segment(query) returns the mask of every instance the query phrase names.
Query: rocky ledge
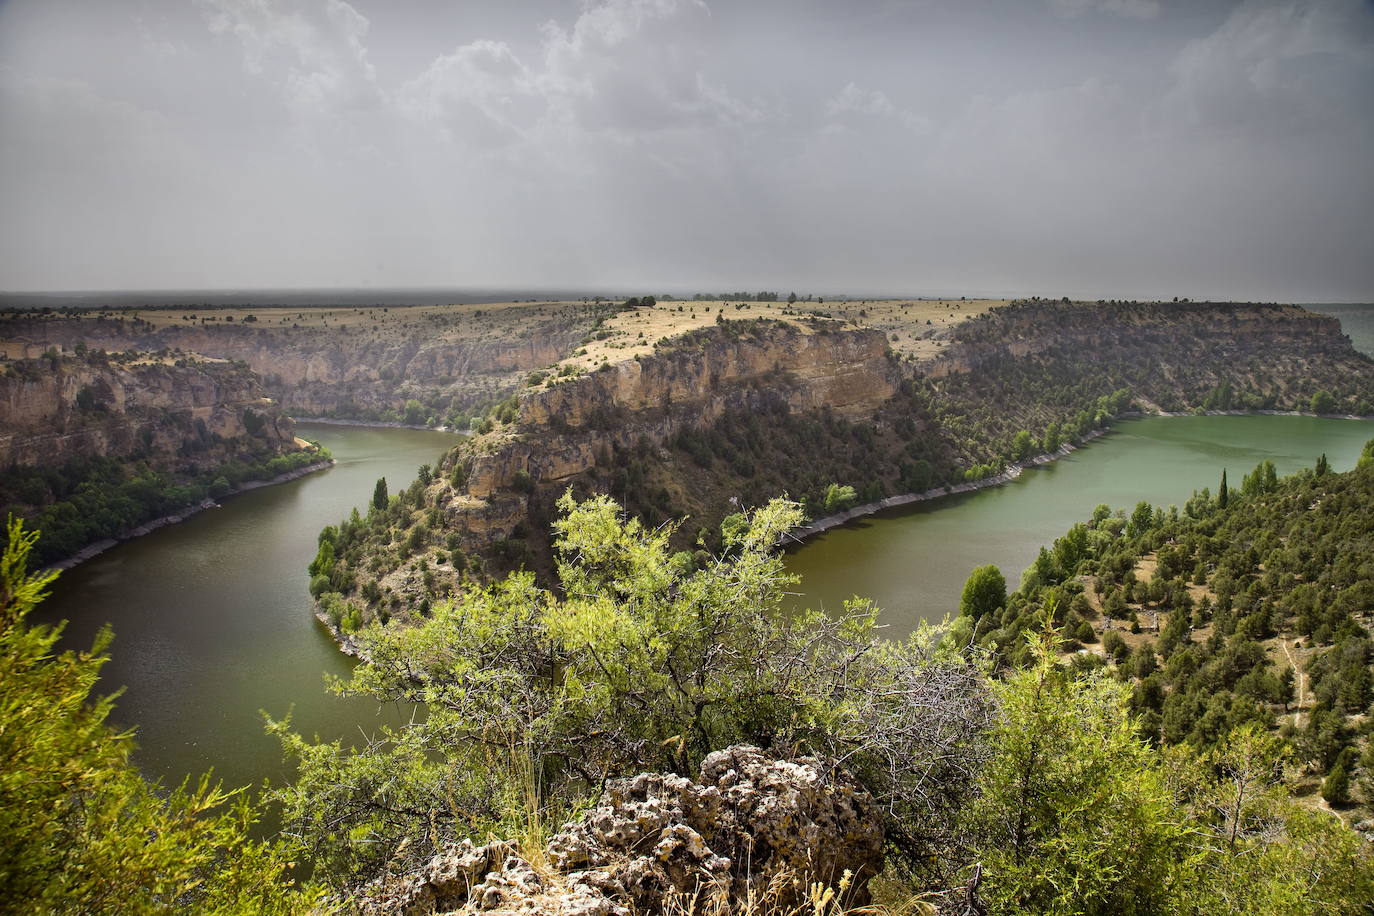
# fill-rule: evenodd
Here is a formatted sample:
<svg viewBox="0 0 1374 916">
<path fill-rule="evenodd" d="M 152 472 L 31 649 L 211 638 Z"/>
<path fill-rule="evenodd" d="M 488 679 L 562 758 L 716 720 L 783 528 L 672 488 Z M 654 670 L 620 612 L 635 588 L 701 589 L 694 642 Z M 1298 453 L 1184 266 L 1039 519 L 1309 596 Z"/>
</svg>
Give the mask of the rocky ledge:
<svg viewBox="0 0 1374 916">
<path fill-rule="evenodd" d="M 678 902 L 685 913 L 751 905 L 762 911 L 789 911 L 808 900 L 814 886 L 833 890 L 845 905 L 867 903 L 867 882 L 882 868 L 883 833 L 873 797 L 844 775 L 814 758 L 776 759 L 753 747 L 735 746 L 706 757 L 698 781 L 675 775 L 645 774 L 608 783 L 601 805 L 550 838 L 538 868 L 509 841 L 478 846 L 467 840 L 449 846 L 417 872 L 387 876 L 360 889 L 353 902 L 367 916 L 428 916 L 435 913 L 490 914 L 538 913 L 565 916 L 629 916 L 633 913 L 661 912 Z"/>
</svg>

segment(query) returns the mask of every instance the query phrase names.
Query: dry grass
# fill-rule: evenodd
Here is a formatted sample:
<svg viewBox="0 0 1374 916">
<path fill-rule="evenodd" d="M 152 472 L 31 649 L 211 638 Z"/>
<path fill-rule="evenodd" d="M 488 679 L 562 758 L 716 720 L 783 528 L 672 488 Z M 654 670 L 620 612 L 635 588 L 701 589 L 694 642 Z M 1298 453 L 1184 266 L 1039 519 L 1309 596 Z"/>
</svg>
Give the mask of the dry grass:
<svg viewBox="0 0 1374 916">
<path fill-rule="evenodd" d="M 124 309 L 109 313 L 127 321 L 140 320 L 158 329 L 249 328 L 282 336 L 324 332 L 382 341 L 419 340 L 447 343 L 508 343 L 535 336 L 552 325 L 585 321 L 593 302 L 551 301 L 499 302 L 423 306 Z M 819 302 L 760 302 L 663 300 L 655 306 L 611 314 L 593 336 L 558 363 L 583 371 L 653 353 L 655 342 L 714 324 L 719 313 L 730 319 L 766 318 L 793 322 L 805 329 L 816 315 L 851 326 L 871 327 L 883 331 L 895 352 L 918 360 L 937 356 L 943 348 L 941 332 L 1006 300 L 935 300 L 893 299 Z M 0 339 L 0 352 L 13 359 L 40 355 L 47 342 Z"/>
<path fill-rule="evenodd" d="M 828 315 L 833 321 L 883 330 L 896 352 L 919 359 L 938 355 L 944 343 L 933 335 L 1006 301 L 1002 300 L 927 300 L 897 299 L 836 302 L 762 302 L 661 300 L 654 307 L 629 310 L 614 315 L 602 324 L 603 338 L 588 343 L 563 363 L 588 371 L 603 363 L 614 363 L 652 353 L 656 342 L 684 333 L 714 325 L 719 314 L 729 319 L 772 319 L 794 323 L 806 330 L 809 318 Z"/>
<path fill-rule="evenodd" d="M 463 319 L 490 326 L 512 321 L 519 324 L 538 315 L 562 310 L 582 303 L 545 301 L 541 302 L 500 302 L 422 306 L 268 307 L 196 309 L 190 308 L 131 309 L 116 312 L 127 319 L 138 318 L 157 327 L 180 327 L 192 324 L 241 324 L 248 315 L 256 318 L 256 326 L 267 329 L 296 326 L 300 328 L 348 328 L 371 327 L 394 329 L 423 328 L 437 321 Z"/>
</svg>

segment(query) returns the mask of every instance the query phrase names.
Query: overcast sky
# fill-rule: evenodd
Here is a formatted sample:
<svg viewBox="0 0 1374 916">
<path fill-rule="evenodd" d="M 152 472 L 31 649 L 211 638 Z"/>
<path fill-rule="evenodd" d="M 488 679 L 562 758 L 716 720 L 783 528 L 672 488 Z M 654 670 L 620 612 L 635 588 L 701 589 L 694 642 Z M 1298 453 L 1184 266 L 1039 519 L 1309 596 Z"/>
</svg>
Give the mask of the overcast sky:
<svg viewBox="0 0 1374 916">
<path fill-rule="evenodd" d="M 1374 1 L 1238 2 L 1231 0 L 506 0 L 0 0 L 0 290 L 46 289 L 499 286 L 676 292 L 746 288 L 825 292 L 1224 297 L 1305 301 L 1374 299 Z"/>
</svg>

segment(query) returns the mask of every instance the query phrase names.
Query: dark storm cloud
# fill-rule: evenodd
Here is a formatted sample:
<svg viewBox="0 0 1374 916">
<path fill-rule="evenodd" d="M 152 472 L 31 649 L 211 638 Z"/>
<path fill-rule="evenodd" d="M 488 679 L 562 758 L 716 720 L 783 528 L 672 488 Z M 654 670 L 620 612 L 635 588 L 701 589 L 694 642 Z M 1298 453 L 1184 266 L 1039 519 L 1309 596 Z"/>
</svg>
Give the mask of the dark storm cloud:
<svg viewBox="0 0 1374 916">
<path fill-rule="evenodd" d="M 1280 3 L 1141 0 L 821 3 L 678 0 L 462 4 L 399 0 L 130 0 L 121 3 L 13 0 L 0 9 L 0 288 L 545 284 L 680 291 L 747 285 L 821 290 L 1330 299 L 1374 297 L 1374 157 L 1374 7 L 1361 0 Z"/>
</svg>

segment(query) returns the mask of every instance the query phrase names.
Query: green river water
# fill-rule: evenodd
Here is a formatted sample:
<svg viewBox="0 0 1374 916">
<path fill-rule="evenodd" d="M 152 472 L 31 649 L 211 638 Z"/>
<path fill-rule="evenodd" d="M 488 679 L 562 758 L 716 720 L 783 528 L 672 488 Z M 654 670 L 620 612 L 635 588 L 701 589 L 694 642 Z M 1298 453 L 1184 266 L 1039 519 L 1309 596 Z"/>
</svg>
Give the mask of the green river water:
<svg viewBox="0 0 1374 916">
<path fill-rule="evenodd" d="M 877 602 L 890 636 L 902 636 L 923 620 L 937 621 L 957 611 L 960 591 L 972 567 L 990 562 L 999 566 L 1013 588 L 1038 551 L 1076 522 L 1086 520 L 1098 504 L 1131 509 L 1139 499 L 1158 505 L 1183 505 L 1192 492 L 1208 486 L 1215 493 L 1224 467 L 1233 488 L 1261 460 L 1272 459 L 1281 475 L 1312 465 L 1323 452 L 1338 471 L 1352 467 L 1364 443 L 1374 437 L 1374 421 L 1285 416 L 1208 416 L 1204 417 L 1157 417 L 1119 422 L 1111 432 L 1056 462 L 1030 469 L 1006 485 L 940 498 L 856 521 L 815 538 L 788 556 L 789 570 L 802 577 L 797 602 L 834 609 L 857 592 Z"/>
<path fill-rule="evenodd" d="M 121 545 L 61 575 L 41 609 L 43 621 L 69 619 L 67 646 L 87 647 L 102 624 L 111 623 L 115 637 L 100 689 L 124 688 L 114 714 L 118 725 L 137 727 L 138 762 L 147 774 L 171 784 L 210 768 L 229 785 L 258 784 L 265 776 L 280 781 L 283 770 L 278 743 L 264 733 L 261 710 L 279 717 L 290 711 L 299 732 L 348 739 L 402 714 L 361 699 L 344 700 L 325 692 L 325 675 L 347 676 L 353 665 L 313 617 L 306 568 L 314 556 L 318 531 L 345 518 L 355 505 L 365 509 L 377 478 L 385 476 L 393 493 L 409 485 L 421 464 L 432 463 L 458 440 L 454 435 L 430 431 L 299 424 L 297 433 L 329 446 L 338 463 L 332 468 L 280 485 L 254 490 L 226 499 L 223 505 Z"/>
<path fill-rule="evenodd" d="M 434 462 L 456 439 L 439 432 L 300 424 L 301 434 L 326 444 L 339 462 L 333 469 L 227 499 L 223 506 L 117 547 L 62 575 L 42 610 L 41 621 L 69 620 L 67 646 L 87 647 L 101 626 L 111 623 L 116 636 L 100 689 L 123 689 L 113 717 L 118 725 L 138 729 L 138 762 L 147 774 L 170 784 L 212 768 L 229 785 L 255 784 L 284 775 L 278 745 L 264 734 L 260 710 L 278 716 L 292 710 L 298 731 L 348 739 L 407 713 L 360 700 L 345 701 L 324 692 L 326 675 L 345 676 L 352 667 L 312 616 L 306 568 L 314 554 L 317 532 L 368 501 L 376 478 L 386 475 L 392 493 L 408 485 L 420 464 Z M 830 532 L 788 555 L 788 567 L 803 577 L 797 601 L 833 609 L 856 591 L 876 600 L 893 636 L 904 634 L 923 618 L 936 620 L 957 609 L 958 594 L 971 567 L 988 562 L 999 564 L 1013 586 L 1038 549 L 1101 504 L 1131 507 L 1138 500 L 1181 505 L 1195 488 L 1216 486 L 1224 466 L 1234 486 L 1259 460 L 1272 459 L 1282 473 L 1312 464 L 1324 452 L 1338 470 L 1351 467 L 1363 443 L 1374 436 L 1374 421 L 1264 416 L 1155 418 L 1119 423 L 1115 431 L 1056 463 L 1026 472 L 1010 485 L 928 502 Z M 1354 307 L 1361 325 L 1346 327 L 1358 345 L 1374 350 L 1374 308 Z"/>
</svg>

